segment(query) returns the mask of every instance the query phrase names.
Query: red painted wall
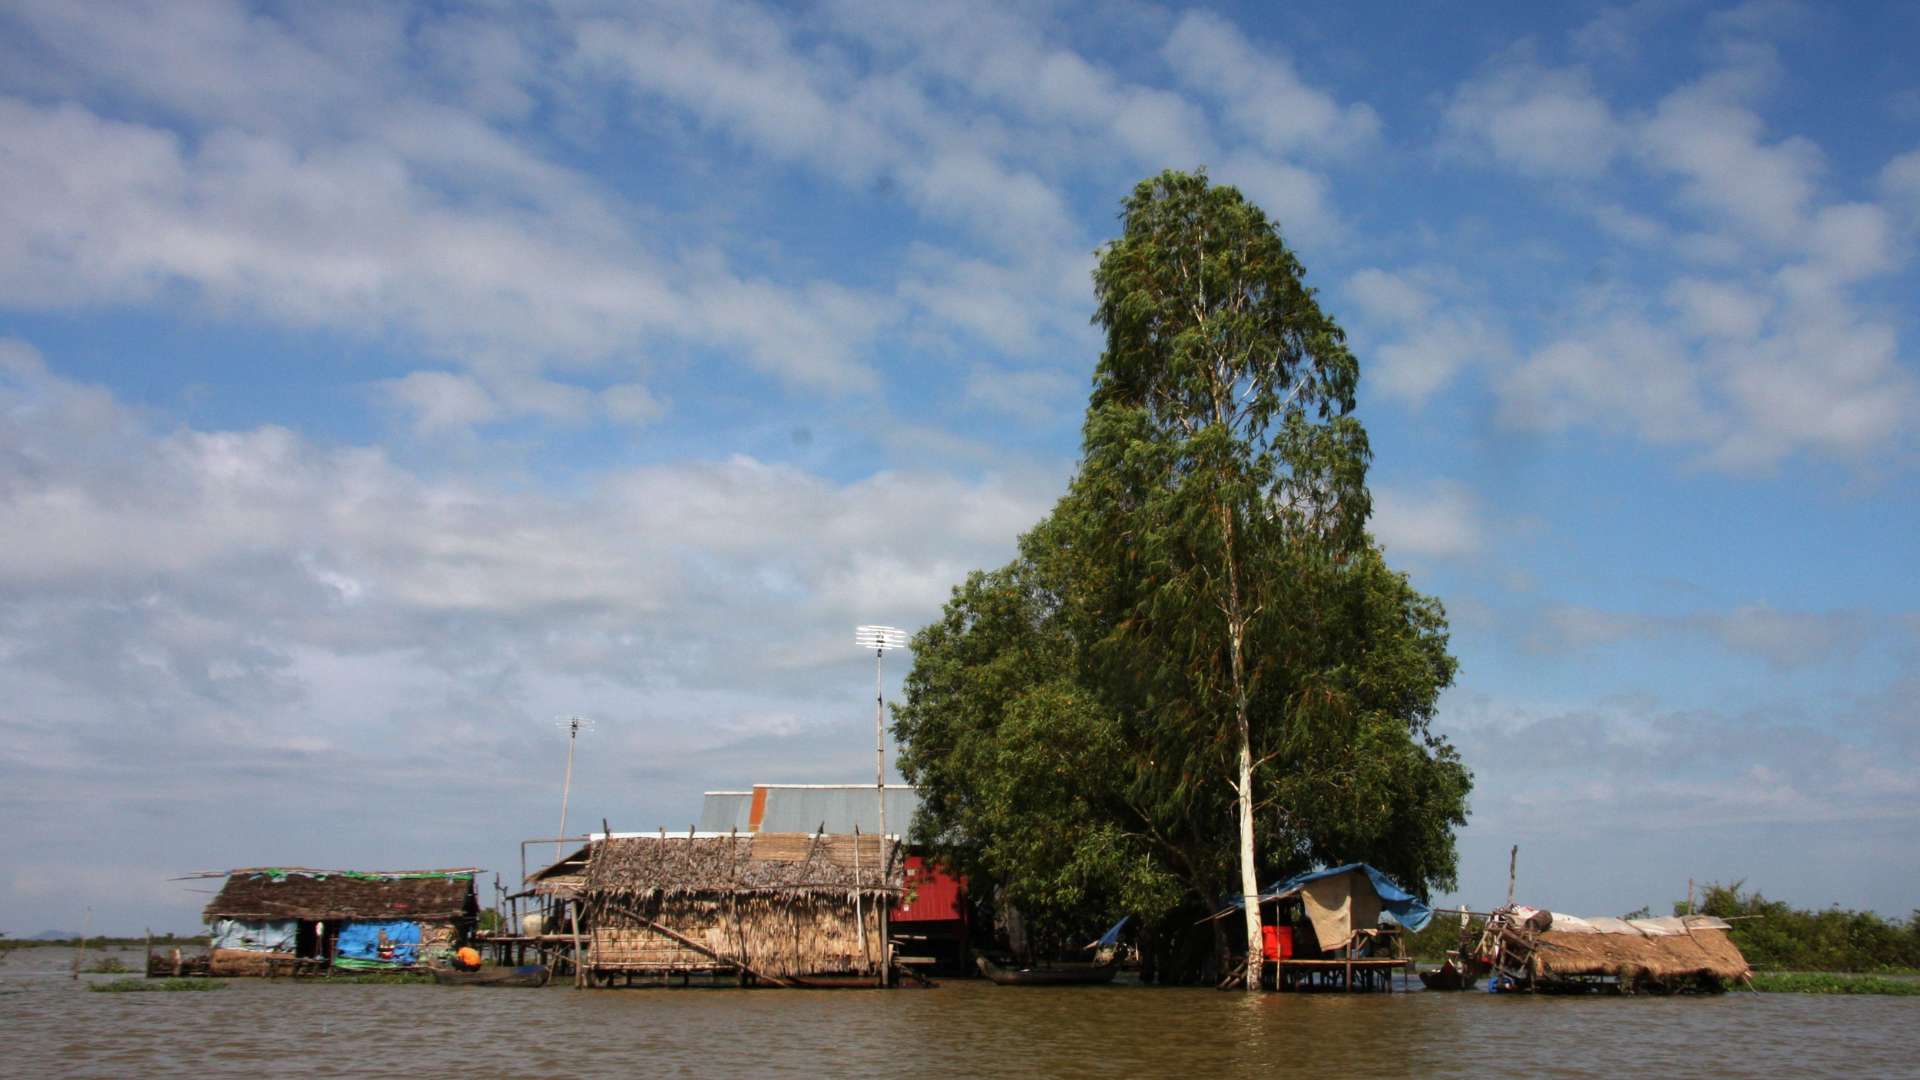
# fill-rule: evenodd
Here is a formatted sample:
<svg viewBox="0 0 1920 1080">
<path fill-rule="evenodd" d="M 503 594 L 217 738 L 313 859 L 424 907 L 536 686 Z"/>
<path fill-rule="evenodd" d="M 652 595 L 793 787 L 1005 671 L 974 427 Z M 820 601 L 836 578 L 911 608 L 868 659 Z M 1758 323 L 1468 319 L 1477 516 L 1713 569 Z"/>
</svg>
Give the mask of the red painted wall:
<svg viewBox="0 0 1920 1080">
<path fill-rule="evenodd" d="M 964 882 L 919 855 L 908 854 L 905 863 L 905 882 L 908 897 L 892 912 L 892 922 L 901 923 L 965 920 Z"/>
</svg>

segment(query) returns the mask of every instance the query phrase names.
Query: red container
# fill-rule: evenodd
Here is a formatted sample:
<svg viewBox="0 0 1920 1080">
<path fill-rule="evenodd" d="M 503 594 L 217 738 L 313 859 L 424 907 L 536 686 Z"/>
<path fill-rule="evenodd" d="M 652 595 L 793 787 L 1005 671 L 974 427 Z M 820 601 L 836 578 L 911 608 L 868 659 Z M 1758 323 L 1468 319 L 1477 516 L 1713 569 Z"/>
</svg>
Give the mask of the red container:
<svg viewBox="0 0 1920 1080">
<path fill-rule="evenodd" d="M 1285 926 L 1263 925 L 1263 955 L 1266 960 L 1281 960 L 1291 958 L 1293 953 L 1292 928 Z"/>
</svg>

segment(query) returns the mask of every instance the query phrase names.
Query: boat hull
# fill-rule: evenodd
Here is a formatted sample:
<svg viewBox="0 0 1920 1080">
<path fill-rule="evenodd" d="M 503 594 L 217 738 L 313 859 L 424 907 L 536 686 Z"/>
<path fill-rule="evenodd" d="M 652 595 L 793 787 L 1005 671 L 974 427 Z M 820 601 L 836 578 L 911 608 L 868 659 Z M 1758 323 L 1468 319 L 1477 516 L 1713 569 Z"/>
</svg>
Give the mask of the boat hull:
<svg viewBox="0 0 1920 1080">
<path fill-rule="evenodd" d="M 981 973 L 997 985 L 1017 986 L 1052 985 L 1096 985 L 1111 982 L 1118 969 L 1116 964 L 1065 964 L 1042 968 L 1016 968 L 999 965 L 983 955 L 976 959 Z"/>
<path fill-rule="evenodd" d="M 507 987 L 541 987 L 547 984 L 551 976 L 550 970 L 544 965 L 533 964 L 514 967 L 484 967 L 475 971 L 463 971 L 451 968 L 433 968 L 433 974 L 436 982 L 443 985 Z"/>
</svg>

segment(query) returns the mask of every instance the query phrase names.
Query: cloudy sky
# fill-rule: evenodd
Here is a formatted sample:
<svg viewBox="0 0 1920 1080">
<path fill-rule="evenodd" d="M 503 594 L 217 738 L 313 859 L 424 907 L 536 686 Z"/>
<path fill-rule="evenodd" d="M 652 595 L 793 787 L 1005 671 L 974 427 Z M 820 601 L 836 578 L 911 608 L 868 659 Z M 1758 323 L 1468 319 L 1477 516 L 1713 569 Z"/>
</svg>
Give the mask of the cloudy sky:
<svg viewBox="0 0 1920 1080">
<path fill-rule="evenodd" d="M 1557 5 L 1344 4 L 1337 13 L 1149 5 L 444 3 L 420 6 L 10 0 L 0 7 L 0 840 L 0 931 L 60 927 L 190 929 L 204 896 L 166 877 L 227 865 L 484 866 L 517 876 L 519 838 L 553 835 L 566 748 L 556 715 L 587 715 L 570 826 L 687 827 L 704 788 L 870 776 L 872 665 L 850 642 L 856 623 L 924 624 L 967 570 L 1002 563 L 1072 474 L 1096 338 L 1088 273 L 1132 183 L 1163 168 L 1204 166 L 1273 214 L 1362 358 L 1379 539 L 1451 612 L 1462 673 L 1438 720 L 1478 774 L 1461 895 L 1495 903 L 1518 842 L 1523 896 L 1567 910 L 1608 914 L 1685 895 L 1687 879 L 1746 881 L 1786 900 L 1906 912 L 1920 903 L 1920 576 L 1915 573 L 1920 205 L 1920 8 L 1651 0 L 1560 14 Z"/>
</svg>

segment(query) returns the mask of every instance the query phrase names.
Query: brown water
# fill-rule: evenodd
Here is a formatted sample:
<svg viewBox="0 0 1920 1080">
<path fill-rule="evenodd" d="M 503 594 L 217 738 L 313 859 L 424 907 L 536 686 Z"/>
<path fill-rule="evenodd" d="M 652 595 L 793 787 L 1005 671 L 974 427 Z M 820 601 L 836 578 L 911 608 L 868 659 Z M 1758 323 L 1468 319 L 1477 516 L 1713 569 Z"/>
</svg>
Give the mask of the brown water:
<svg viewBox="0 0 1920 1080">
<path fill-rule="evenodd" d="M 1092 988 L 999 988 L 978 980 L 950 980 L 937 990 L 866 991 L 493 989 L 234 980 L 209 993 L 91 993 L 68 975 L 68 950 L 34 949 L 14 954 L 0 966 L 0 1071 L 15 1076 L 427 1075 L 857 1076 L 1213 1077 L 1291 1074 L 1506 1078 L 1529 1076 L 1920 1076 L 1920 998 L 1732 994 L 1697 998 L 1566 998 L 1428 993 L 1259 996 L 1126 985 Z M 139 951 L 120 955 L 135 968 Z"/>
</svg>

